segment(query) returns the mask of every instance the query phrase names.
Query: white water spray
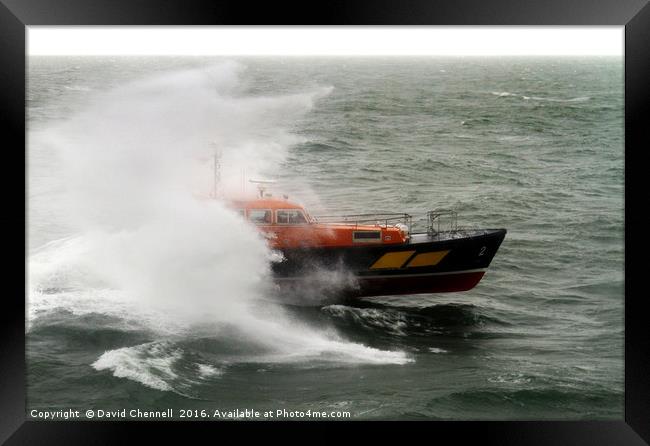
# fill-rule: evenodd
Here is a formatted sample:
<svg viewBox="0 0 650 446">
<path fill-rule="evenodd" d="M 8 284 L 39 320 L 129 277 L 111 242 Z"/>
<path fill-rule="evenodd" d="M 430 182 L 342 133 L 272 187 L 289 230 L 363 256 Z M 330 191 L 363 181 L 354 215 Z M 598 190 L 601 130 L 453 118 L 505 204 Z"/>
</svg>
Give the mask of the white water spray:
<svg viewBox="0 0 650 446">
<path fill-rule="evenodd" d="M 253 176 L 276 170 L 298 138 L 289 131 L 293 122 L 311 109 L 316 101 L 328 93 L 330 88 L 284 96 L 245 96 L 241 90 L 241 65 L 226 63 L 207 69 L 178 72 L 132 83 L 102 95 L 86 111 L 44 132 L 49 144 L 60 152 L 71 226 L 81 235 L 45 246 L 30 257 L 29 317 L 36 318 L 39 312 L 63 306 L 74 312 L 100 312 L 123 318 L 129 316 L 161 335 L 186 334 L 206 324 L 216 331 L 221 324 L 227 324 L 267 351 L 263 358 L 246 360 L 287 361 L 322 359 L 340 362 L 401 363 L 410 360 L 401 352 L 381 351 L 340 339 L 335 333 L 325 333 L 291 320 L 279 309 L 266 307 L 262 316 L 255 308 L 270 286 L 270 265 L 273 255 L 256 229 L 219 201 L 196 198 L 198 194 L 207 195 L 211 189 L 210 160 L 216 143 L 223 158 L 222 185 L 227 193 L 240 191 L 242 170 Z M 95 363 L 97 369 L 109 369 L 120 376 L 129 377 L 128 351 L 108 352 Z"/>
</svg>

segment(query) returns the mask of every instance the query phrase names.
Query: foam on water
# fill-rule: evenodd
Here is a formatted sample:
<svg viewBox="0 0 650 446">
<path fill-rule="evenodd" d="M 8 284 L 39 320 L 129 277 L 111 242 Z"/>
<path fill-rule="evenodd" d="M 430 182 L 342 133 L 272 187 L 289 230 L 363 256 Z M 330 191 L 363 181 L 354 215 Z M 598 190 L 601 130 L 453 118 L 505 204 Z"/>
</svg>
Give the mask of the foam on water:
<svg viewBox="0 0 650 446">
<path fill-rule="evenodd" d="M 219 376 L 223 374 L 223 370 L 216 368 L 213 366 L 207 364 L 203 364 L 197 363 L 198 372 L 200 377 L 203 378 L 207 378 L 217 376 Z"/>
<path fill-rule="evenodd" d="M 440 348 L 432 347 L 428 349 L 430 353 L 441 354 L 448 353 L 448 351 L 444 349 Z"/>
<path fill-rule="evenodd" d="M 176 379 L 178 375 L 173 371 L 172 366 L 181 356 L 181 351 L 174 349 L 170 350 L 164 348 L 164 344 L 152 343 L 131 347 L 127 347 L 114 350 L 105 353 L 91 365 L 97 370 L 111 370 L 116 377 L 125 378 L 135 381 L 155 389 L 169 391 L 173 389 L 169 381 Z"/>
<path fill-rule="evenodd" d="M 562 103 L 567 103 L 582 102 L 589 101 L 591 98 L 587 96 L 576 97 L 567 99 L 561 98 L 547 97 L 533 96 L 529 96 L 521 94 L 509 92 L 502 92 L 494 91 L 490 94 L 500 97 L 515 97 L 527 100 L 542 101 Z"/>
<path fill-rule="evenodd" d="M 372 308 L 358 308 L 341 305 L 331 305 L 323 308 L 323 311 L 336 318 L 352 320 L 357 325 L 369 328 L 378 328 L 389 332 L 398 336 L 406 336 L 405 330 L 408 324 L 404 314 L 397 310 L 392 310 Z"/>
</svg>

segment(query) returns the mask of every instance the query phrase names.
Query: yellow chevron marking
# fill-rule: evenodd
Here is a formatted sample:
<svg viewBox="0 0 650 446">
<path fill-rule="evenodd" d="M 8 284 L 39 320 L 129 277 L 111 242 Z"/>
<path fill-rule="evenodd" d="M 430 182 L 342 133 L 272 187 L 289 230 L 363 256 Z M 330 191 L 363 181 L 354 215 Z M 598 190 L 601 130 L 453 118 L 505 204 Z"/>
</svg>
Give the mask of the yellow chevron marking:
<svg viewBox="0 0 650 446">
<path fill-rule="evenodd" d="M 400 251 L 398 252 L 394 252 L 386 253 L 375 262 L 369 269 L 379 269 L 396 268 L 400 268 L 411 256 L 415 251 Z"/>
<path fill-rule="evenodd" d="M 433 266 L 439 263 L 449 252 L 449 250 L 442 251 L 423 253 L 419 254 L 412 259 L 407 266 L 408 268 L 414 267 L 429 266 Z"/>
</svg>

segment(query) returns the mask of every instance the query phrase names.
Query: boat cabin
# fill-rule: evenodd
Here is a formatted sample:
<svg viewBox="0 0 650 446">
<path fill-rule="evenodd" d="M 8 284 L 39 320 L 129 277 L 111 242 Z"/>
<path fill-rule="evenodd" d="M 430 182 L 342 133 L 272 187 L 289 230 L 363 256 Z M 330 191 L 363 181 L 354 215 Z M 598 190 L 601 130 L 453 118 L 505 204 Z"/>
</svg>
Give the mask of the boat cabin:
<svg viewBox="0 0 650 446">
<path fill-rule="evenodd" d="M 277 249 L 292 248 L 361 246 L 371 244 L 396 244 L 405 243 L 409 240 L 408 228 L 402 224 L 390 224 L 388 220 L 379 220 L 372 222 L 367 218 L 362 221 L 358 219 L 346 220 L 342 218 L 338 221 L 322 221 L 318 218 L 310 216 L 303 207 L 286 199 L 264 197 L 256 199 L 235 201 L 230 204 L 246 219 L 258 226 L 268 240 L 271 247 Z"/>
</svg>

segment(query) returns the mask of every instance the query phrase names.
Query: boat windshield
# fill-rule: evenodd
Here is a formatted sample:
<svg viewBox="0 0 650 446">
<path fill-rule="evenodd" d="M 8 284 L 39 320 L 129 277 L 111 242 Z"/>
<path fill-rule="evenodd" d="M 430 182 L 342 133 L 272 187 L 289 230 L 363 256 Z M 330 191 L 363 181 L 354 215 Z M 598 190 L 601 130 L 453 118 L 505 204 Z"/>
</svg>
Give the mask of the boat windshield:
<svg viewBox="0 0 650 446">
<path fill-rule="evenodd" d="M 276 213 L 276 220 L 278 224 L 308 224 L 307 220 L 304 215 L 300 210 L 296 209 L 289 210 L 278 210 Z"/>
<path fill-rule="evenodd" d="M 265 209 L 249 209 L 249 220 L 256 224 L 272 224 L 272 214 L 271 210 Z"/>
</svg>

